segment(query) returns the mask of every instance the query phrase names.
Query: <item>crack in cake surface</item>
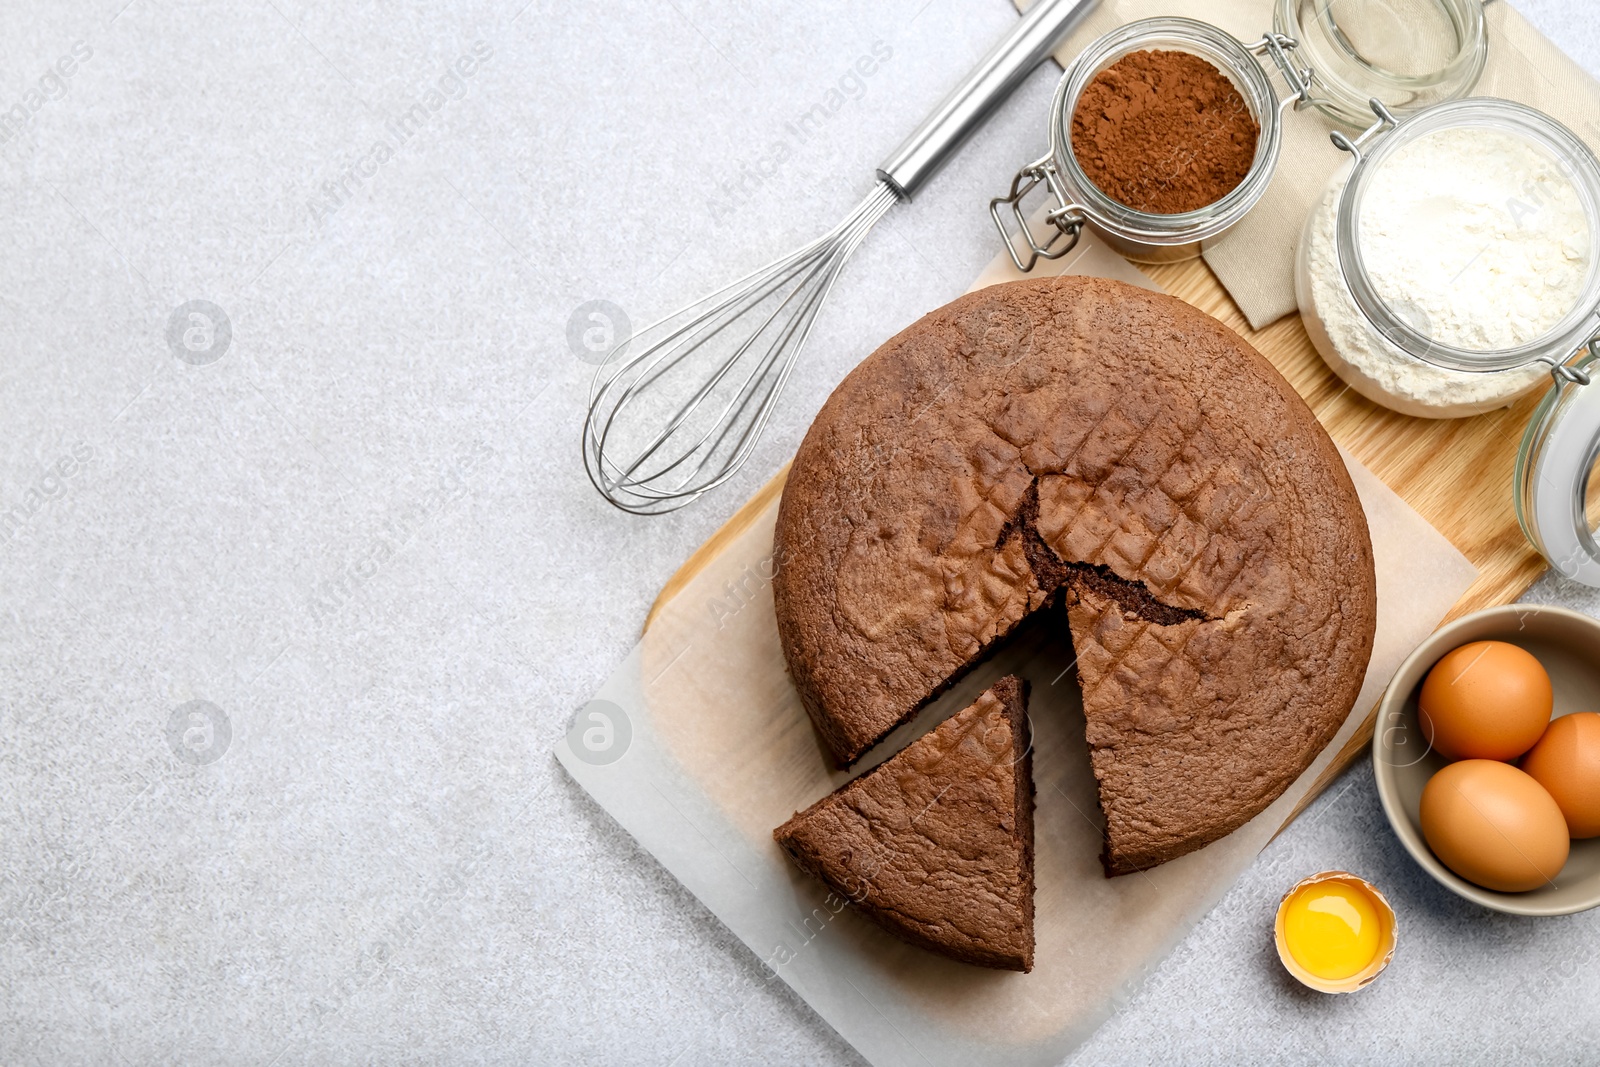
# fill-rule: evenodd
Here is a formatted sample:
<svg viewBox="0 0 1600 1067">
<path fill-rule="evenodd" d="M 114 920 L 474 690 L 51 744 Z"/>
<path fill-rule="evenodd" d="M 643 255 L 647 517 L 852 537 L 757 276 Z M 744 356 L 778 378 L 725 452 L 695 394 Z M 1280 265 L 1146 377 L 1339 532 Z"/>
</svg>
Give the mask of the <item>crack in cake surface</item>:
<svg viewBox="0 0 1600 1067">
<path fill-rule="evenodd" d="M 1025 492 L 1016 514 L 1002 528 L 994 546 L 998 553 L 1012 537 L 1020 537 L 1026 560 L 1042 592 L 1049 598 L 1076 583 L 1117 604 L 1123 612 L 1155 625 L 1169 626 L 1191 621 L 1215 621 L 1217 617 L 1195 609 L 1167 604 L 1155 596 L 1144 583 L 1122 578 L 1106 565 L 1062 558 L 1038 532 L 1038 479 L 1036 475 Z M 994 643 L 1004 639 L 1002 634 Z"/>
</svg>

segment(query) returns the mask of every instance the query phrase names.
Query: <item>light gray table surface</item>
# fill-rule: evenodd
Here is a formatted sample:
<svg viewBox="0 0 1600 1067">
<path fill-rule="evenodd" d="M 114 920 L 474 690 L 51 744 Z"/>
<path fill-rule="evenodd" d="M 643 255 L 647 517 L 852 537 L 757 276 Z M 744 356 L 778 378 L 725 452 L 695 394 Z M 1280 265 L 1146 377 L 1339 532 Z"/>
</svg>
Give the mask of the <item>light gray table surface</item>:
<svg viewBox="0 0 1600 1067">
<path fill-rule="evenodd" d="M 1041 69 L 914 204 L 892 210 L 848 270 L 754 460 L 727 488 L 674 517 L 638 520 L 608 509 L 583 479 L 576 447 L 588 372 L 564 341 L 573 311 L 598 298 L 640 321 L 828 227 L 869 187 L 871 168 L 1016 17 L 1007 0 L 897 0 L 777 5 L 627 0 L 584 8 L 538 0 L 313 4 L 306 0 L 10 0 L 0 26 L 0 432 L 0 1063 L 857 1063 L 860 1059 L 570 781 L 549 754 L 573 713 L 629 649 L 658 586 L 788 456 L 832 385 L 880 340 L 961 291 L 997 250 L 985 203 L 1041 144 L 1054 69 Z M 1600 913 L 1539 922 L 1491 915 L 1436 888 L 1389 834 L 1367 768 L 1354 769 L 1288 830 L 1072 1062 L 1600 1062 Z M 1362 871 L 1390 892 L 1404 923 L 1397 961 L 1377 986 L 1355 997 L 1321 998 L 1291 985 L 1264 936 L 1278 895 L 1298 876 L 1333 865 Z M 1527 0 L 1524 11 L 1593 72 L 1600 30 L 1582 0 Z M 174 311 L 194 299 L 222 309 L 232 334 L 168 344 Z M 841 86 L 845 101 L 822 128 L 796 136 L 791 121 Z M 1545 579 L 1529 596 L 1600 612 L 1595 596 Z M 849 74 L 878 41 L 892 53 L 870 78 Z M 389 123 L 419 103 L 421 120 L 403 140 Z"/>
</svg>

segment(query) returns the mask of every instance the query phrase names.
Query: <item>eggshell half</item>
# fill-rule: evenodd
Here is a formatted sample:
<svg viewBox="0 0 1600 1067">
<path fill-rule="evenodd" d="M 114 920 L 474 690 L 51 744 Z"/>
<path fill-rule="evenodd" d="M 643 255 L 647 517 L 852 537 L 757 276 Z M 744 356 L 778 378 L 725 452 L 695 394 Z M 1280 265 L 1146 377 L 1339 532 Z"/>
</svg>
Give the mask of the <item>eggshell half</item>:
<svg viewBox="0 0 1600 1067">
<path fill-rule="evenodd" d="M 1392 907 L 1382 893 L 1369 882 L 1347 871 L 1331 870 L 1312 875 L 1291 886 L 1281 899 L 1275 921 L 1275 945 L 1281 961 L 1290 974 L 1307 987 L 1321 992 L 1334 994 L 1355 992 L 1373 982 L 1392 960 L 1397 942 L 1395 915 Z M 1378 951 L 1372 963 L 1362 971 L 1347 978 L 1334 980 L 1323 978 L 1310 972 L 1295 959 L 1286 939 L 1286 911 L 1289 901 L 1304 887 L 1326 881 L 1341 881 L 1363 891 L 1372 901 L 1380 919 L 1380 934 Z"/>
</svg>

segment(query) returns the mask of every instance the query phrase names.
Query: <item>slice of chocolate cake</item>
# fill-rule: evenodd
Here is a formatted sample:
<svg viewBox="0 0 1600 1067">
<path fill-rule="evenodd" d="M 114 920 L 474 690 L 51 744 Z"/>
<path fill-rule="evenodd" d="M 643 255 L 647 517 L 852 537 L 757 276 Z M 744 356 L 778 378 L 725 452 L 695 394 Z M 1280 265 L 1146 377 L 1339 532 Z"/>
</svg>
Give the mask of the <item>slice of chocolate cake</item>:
<svg viewBox="0 0 1600 1067">
<path fill-rule="evenodd" d="M 861 914 L 908 942 L 964 962 L 1026 972 L 1033 965 L 1033 791 L 1029 726 L 1025 714 L 1026 682 L 1006 676 L 968 706 L 876 768 L 792 817 L 773 836 L 799 866 L 857 905 Z"/>
</svg>

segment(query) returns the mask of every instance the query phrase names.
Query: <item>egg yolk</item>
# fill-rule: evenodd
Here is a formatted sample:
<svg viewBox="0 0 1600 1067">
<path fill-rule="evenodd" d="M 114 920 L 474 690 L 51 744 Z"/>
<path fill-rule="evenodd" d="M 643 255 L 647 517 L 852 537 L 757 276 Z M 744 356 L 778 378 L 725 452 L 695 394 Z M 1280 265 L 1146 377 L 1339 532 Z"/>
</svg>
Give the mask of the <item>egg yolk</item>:
<svg viewBox="0 0 1600 1067">
<path fill-rule="evenodd" d="M 1377 955 L 1380 936 L 1378 913 L 1373 903 L 1363 891 L 1346 883 L 1331 881 L 1306 886 L 1292 897 L 1285 909 L 1284 937 L 1293 957 L 1305 970 L 1322 979 L 1337 980 L 1351 977 L 1363 971 Z"/>
</svg>

